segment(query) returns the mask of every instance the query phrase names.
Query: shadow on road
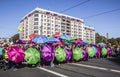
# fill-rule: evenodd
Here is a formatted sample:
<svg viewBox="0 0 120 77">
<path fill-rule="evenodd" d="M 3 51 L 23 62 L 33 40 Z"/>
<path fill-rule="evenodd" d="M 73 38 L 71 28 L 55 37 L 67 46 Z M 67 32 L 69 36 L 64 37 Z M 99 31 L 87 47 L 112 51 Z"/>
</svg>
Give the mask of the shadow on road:
<svg viewBox="0 0 120 77">
<path fill-rule="evenodd" d="M 120 65 L 120 56 L 117 57 L 107 58 L 107 60 L 111 61 L 118 65 Z"/>
</svg>

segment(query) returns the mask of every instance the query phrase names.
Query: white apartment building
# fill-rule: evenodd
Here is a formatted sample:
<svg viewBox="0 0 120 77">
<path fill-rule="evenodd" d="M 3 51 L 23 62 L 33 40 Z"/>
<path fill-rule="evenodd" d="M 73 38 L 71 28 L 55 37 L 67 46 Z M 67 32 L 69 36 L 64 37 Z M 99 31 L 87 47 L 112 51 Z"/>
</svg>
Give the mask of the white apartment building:
<svg viewBox="0 0 120 77">
<path fill-rule="evenodd" d="M 86 40 L 92 40 L 95 44 L 95 31 L 93 27 L 85 26 L 84 27 L 83 31 L 84 29 L 83 34 L 83 39 Z"/>
<path fill-rule="evenodd" d="M 40 35 L 44 35 L 48 36 L 48 37 L 53 35 L 54 33 L 55 35 L 55 32 L 65 33 L 71 36 L 72 38 L 72 36 L 76 36 L 84 40 L 89 40 L 89 39 L 94 41 L 95 43 L 95 32 L 94 28 L 87 26 L 85 26 L 84 21 L 82 19 L 66 15 L 55 12 L 52 11 L 39 8 L 35 8 L 35 9 L 23 17 L 20 22 L 20 25 L 22 25 L 22 31 L 20 31 L 20 39 L 27 40 L 29 40 L 29 35 L 32 33 L 36 33 Z"/>
</svg>

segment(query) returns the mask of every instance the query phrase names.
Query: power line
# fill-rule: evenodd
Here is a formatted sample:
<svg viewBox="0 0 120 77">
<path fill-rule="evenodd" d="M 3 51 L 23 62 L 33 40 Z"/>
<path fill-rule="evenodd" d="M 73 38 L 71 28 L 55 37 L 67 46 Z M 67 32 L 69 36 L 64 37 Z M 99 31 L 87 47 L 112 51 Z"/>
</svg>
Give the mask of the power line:
<svg viewBox="0 0 120 77">
<path fill-rule="evenodd" d="M 103 12 L 93 15 L 85 17 L 82 19 L 86 19 L 94 17 L 101 15 L 108 13 L 115 12 L 115 11 L 119 11 L 120 9 L 120 8 L 116 8 L 118 9 L 115 9 L 108 11 Z"/>
<path fill-rule="evenodd" d="M 78 4 L 68 8 L 60 12 L 61 13 L 71 9 L 81 5 L 86 3 L 90 1 L 91 0 L 87 0 Z"/>
</svg>

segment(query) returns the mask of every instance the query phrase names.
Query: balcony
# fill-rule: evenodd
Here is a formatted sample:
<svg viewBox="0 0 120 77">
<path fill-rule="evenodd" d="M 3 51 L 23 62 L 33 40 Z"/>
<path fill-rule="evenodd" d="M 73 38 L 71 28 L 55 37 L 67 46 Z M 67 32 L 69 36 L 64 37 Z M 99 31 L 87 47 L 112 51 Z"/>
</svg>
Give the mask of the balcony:
<svg viewBox="0 0 120 77">
<path fill-rule="evenodd" d="M 70 26 L 70 23 L 66 23 L 67 26 Z"/>
<path fill-rule="evenodd" d="M 70 36 L 72 34 L 69 33 L 65 33 Z"/>
<path fill-rule="evenodd" d="M 61 22 L 61 25 L 65 25 L 66 23 L 65 22 Z"/>
<path fill-rule="evenodd" d="M 51 12 L 46 12 L 47 15 L 51 14 L 49 13 Z"/>
<path fill-rule="evenodd" d="M 71 32 L 71 30 L 67 29 L 66 32 Z"/>
<path fill-rule="evenodd" d="M 58 14 L 53 14 L 53 16 L 58 16 Z"/>
</svg>

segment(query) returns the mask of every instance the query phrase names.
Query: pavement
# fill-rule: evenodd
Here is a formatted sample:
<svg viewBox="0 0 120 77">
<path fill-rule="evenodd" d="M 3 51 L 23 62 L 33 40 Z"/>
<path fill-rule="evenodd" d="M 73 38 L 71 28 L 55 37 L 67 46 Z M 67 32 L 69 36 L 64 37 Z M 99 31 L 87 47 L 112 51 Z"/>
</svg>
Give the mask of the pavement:
<svg viewBox="0 0 120 77">
<path fill-rule="evenodd" d="M 6 71 L 0 70 L 0 77 L 120 77 L 120 57 L 113 57 L 109 58 L 102 58 L 96 59 L 98 58 L 94 59 L 96 58 L 92 59 L 87 60 L 89 61 L 82 61 L 74 63 L 68 63 L 57 65 L 56 65 L 53 67 L 48 66 L 36 67 L 31 67 L 33 68 L 27 67 L 23 67 L 16 69 L 10 69 Z"/>
</svg>

